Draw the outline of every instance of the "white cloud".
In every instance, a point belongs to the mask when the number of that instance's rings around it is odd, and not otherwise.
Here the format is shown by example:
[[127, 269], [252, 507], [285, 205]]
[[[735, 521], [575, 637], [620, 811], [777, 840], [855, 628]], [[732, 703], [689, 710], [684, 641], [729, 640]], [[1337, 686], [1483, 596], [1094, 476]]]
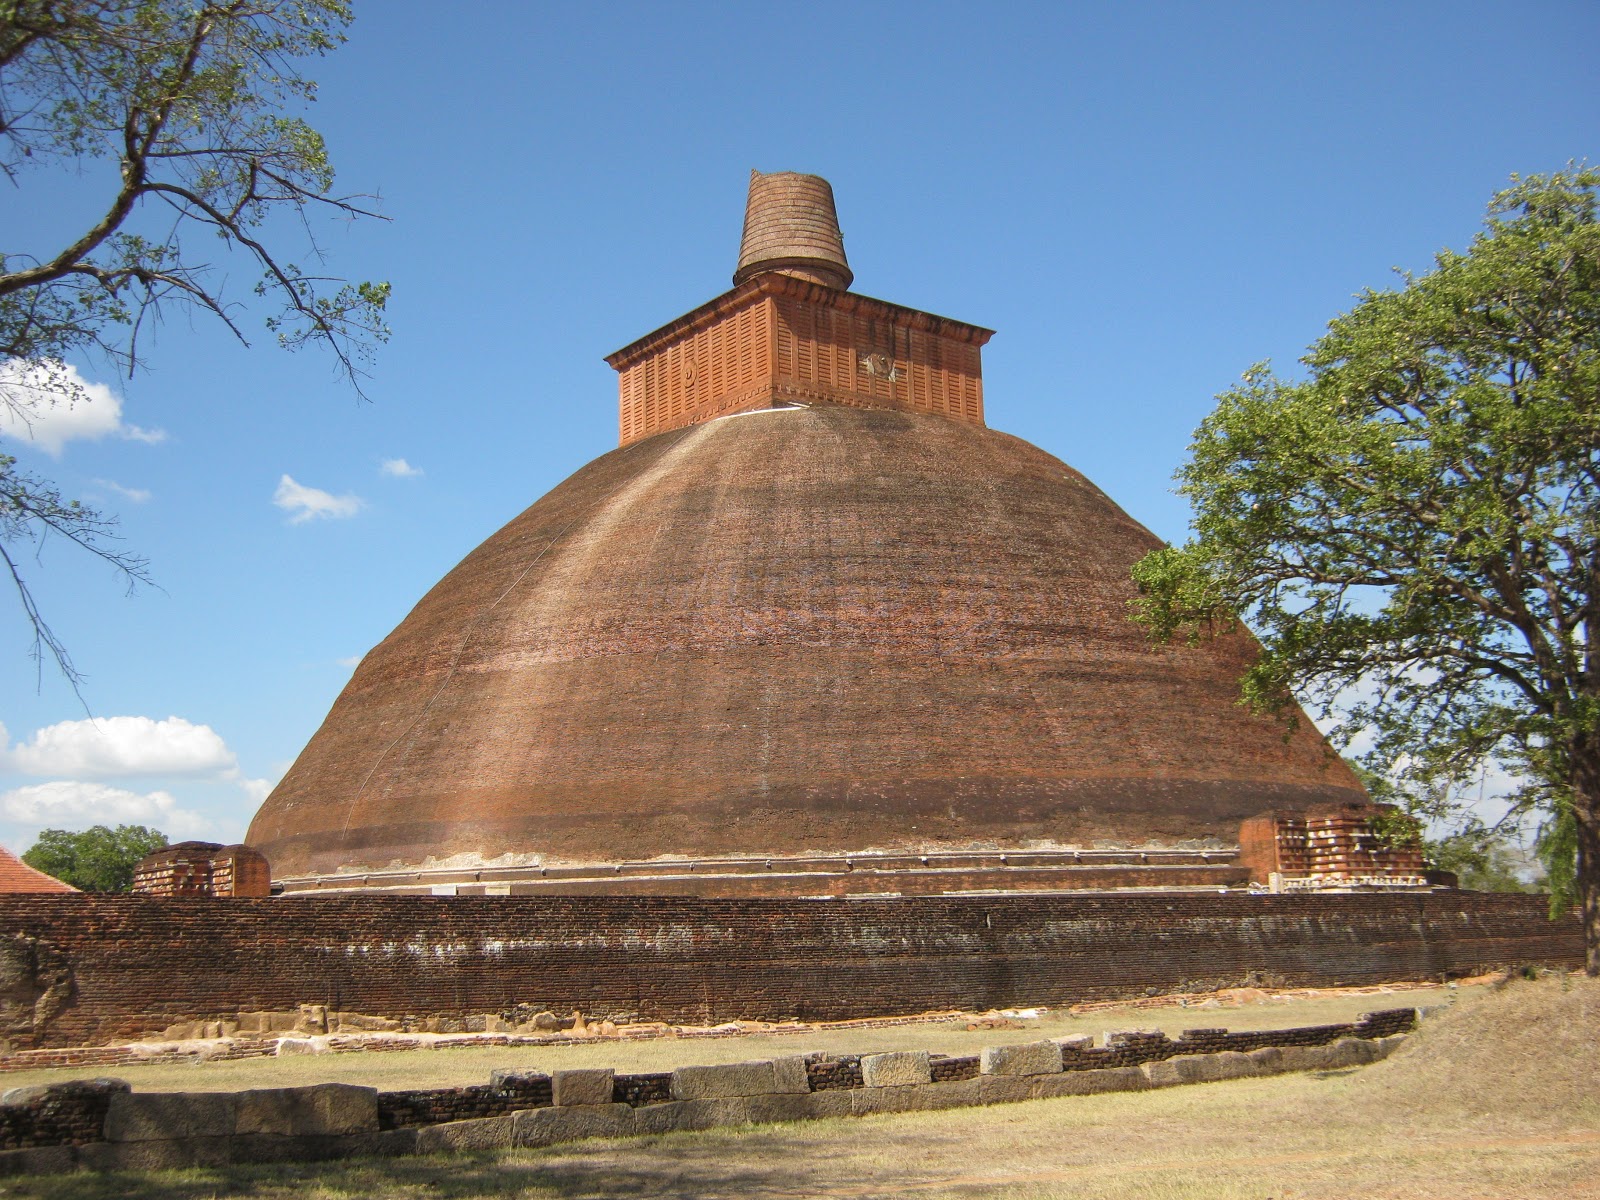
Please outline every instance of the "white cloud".
[[385, 475], [402, 478], [413, 478], [422, 476], [425, 472], [421, 469], [413, 466], [404, 458], [384, 459], [379, 470]]
[[291, 523], [302, 523], [313, 518], [349, 518], [364, 508], [364, 500], [354, 495], [336, 496], [326, 491], [301, 485], [285, 473], [281, 478], [273, 499], [275, 505], [293, 514]]
[[9, 358], [0, 363], [0, 434], [31, 443], [53, 457], [59, 457], [66, 443], [73, 440], [99, 440], [109, 435], [154, 444], [165, 440], [167, 435], [162, 430], [148, 430], [123, 422], [121, 399], [106, 385], [85, 380], [72, 365], [52, 360], [37, 362]]
[[108, 479], [95, 479], [94, 483], [111, 491], [125, 498], [134, 503], [145, 503], [151, 499], [152, 494], [149, 490], [125, 486]]
[[31, 739], [8, 749], [0, 739], [0, 766], [23, 774], [90, 777], [167, 775], [196, 776], [229, 776], [237, 771], [237, 758], [219, 735], [208, 726], [173, 717], [158, 721], [138, 715], [66, 721], [37, 730]]
[[201, 831], [210, 828], [210, 822], [201, 814], [180, 808], [175, 797], [163, 790], [140, 793], [99, 783], [76, 781], [52, 781], [13, 789], [0, 794], [0, 815], [8, 820], [33, 826], [80, 827], [96, 824], [154, 823], [170, 836]]
[[339, 666], [351, 669], [355, 668], [361, 661], [361, 656], [357, 655], [342, 657], [335, 660]]

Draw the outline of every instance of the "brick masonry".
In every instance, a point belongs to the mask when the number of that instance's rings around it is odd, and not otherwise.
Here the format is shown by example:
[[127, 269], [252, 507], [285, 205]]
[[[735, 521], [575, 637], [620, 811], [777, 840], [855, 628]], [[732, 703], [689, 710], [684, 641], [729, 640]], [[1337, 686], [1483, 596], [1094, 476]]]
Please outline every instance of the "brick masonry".
[[177, 1022], [232, 1019], [242, 1012], [292, 1011], [302, 1004], [396, 1019], [425, 1015], [463, 1019], [530, 1006], [622, 1021], [829, 1020], [937, 1010], [1052, 1005], [1261, 982], [1287, 986], [1352, 985], [1467, 974], [1504, 963], [1582, 964], [1581, 934], [1574, 914], [1552, 923], [1543, 897], [1443, 892], [1394, 895], [1061, 895], [818, 901], [697, 899], [674, 897], [424, 897], [369, 895], [277, 900], [180, 900], [98, 895], [0, 897], [0, 928], [35, 948], [34, 960], [51, 963], [48, 1004], [34, 1003], [26, 979], [3, 999], [13, 1049], [93, 1046], [150, 1035]]

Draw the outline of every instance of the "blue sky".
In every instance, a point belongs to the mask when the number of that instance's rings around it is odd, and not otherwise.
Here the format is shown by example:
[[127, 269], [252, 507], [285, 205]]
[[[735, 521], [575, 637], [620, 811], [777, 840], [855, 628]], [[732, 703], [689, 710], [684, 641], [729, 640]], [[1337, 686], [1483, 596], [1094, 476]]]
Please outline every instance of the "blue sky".
[[[310, 70], [322, 89], [311, 119], [327, 136], [343, 189], [378, 193], [391, 223], [332, 224], [322, 232], [337, 274], [392, 281], [391, 328], [361, 403], [321, 356], [239, 346], [207, 320], [175, 314], [158, 331], [145, 374], [117, 381], [100, 362], [75, 364], [106, 393], [46, 441], [0, 445], [85, 500], [120, 514], [126, 547], [148, 556], [157, 585], [129, 596], [114, 573], [59, 544], [47, 544], [29, 582], [87, 677], [82, 704], [48, 668], [37, 682], [20, 614], [0, 606], [0, 843], [25, 850], [39, 827], [132, 821], [224, 842], [241, 837], [256, 804], [314, 732], [353, 666], [474, 545], [616, 439], [615, 377], [601, 357], [729, 287], [749, 169], [818, 172], [833, 182], [857, 291], [997, 329], [984, 354], [988, 421], [1073, 463], [1160, 536], [1181, 538], [1187, 517], [1170, 479], [1212, 398], [1257, 359], [1286, 368], [1362, 288], [1390, 286], [1392, 268], [1425, 269], [1440, 246], [1464, 247], [1506, 177], [1600, 156], [1599, 7], [1592, 3], [962, 4], [438, 4], [360, 3], [349, 44]], [[38, 252], [104, 195], [104, 163], [0, 191], [1, 250]], [[222, 262], [233, 296], [248, 299], [248, 264]]]

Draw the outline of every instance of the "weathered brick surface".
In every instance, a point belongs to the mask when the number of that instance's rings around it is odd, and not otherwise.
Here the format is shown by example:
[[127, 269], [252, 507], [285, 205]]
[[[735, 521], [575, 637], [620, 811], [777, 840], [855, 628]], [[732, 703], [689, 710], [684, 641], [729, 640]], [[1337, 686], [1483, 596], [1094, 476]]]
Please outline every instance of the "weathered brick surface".
[[702, 1023], [738, 1018], [833, 1019], [918, 1011], [1048, 1005], [1229, 984], [1253, 977], [1287, 985], [1362, 984], [1464, 973], [1506, 962], [1582, 965], [1577, 917], [1550, 922], [1543, 897], [1442, 893], [1425, 895], [1255, 896], [1164, 895], [925, 898], [873, 902], [723, 901], [657, 897], [414, 898], [377, 895], [313, 899], [187, 901], [98, 895], [0, 897], [0, 923], [12, 931], [49, 940], [72, 973], [67, 1003], [34, 1035], [41, 1046], [81, 1046], [149, 1034], [173, 1022], [313, 1005], [398, 1018], [419, 1014], [467, 1017], [533, 1003], [557, 1012]]
[[1013, 437], [932, 414], [820, 405], [658, 433], [593, 461], [481, 543], [363, 660], [318, 732], [252, 822], [248, 837], [282, 878], [469, 854], [529, 853], [549, 864], [615, 864], [614, 893], [631, 888], [620, 867], [661, 856], [791, 855], [879, 846], [926, 853], [986, 846], [1236, 839], [1242, 819], [1264, 810], [1362, 799], [1360, 785], [1307, 720], [1293, 733], [1238, 706], [1238, 680], [1257, 653], [1247, 636], [1220, 636], [1201, 645], [1155, 646], [1129, 615], [1132, 563], [1161, 544], [1069, 465]]
[[84, 1144], [102, 1139], [108, 1105], [113, 1095], [129, 1091], [129, 1085], [119, 1080], [94, 1080], [31, 1088], [10, 1089], [0, 1101], [0, 1150], [18, 1150], [33, 1147]]

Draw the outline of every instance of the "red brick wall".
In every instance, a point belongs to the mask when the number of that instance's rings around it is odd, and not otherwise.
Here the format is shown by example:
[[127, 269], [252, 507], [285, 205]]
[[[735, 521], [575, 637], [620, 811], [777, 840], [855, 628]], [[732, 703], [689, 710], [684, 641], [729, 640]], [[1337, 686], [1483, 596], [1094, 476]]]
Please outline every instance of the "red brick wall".
[[1543, 897], [1442, 892], [1424, 895], [1254, 896], [1247, 895], [1031, 896], [842, 901], [716, 900], [669, 897], [416, 897], [379, 895], [298, 899], [166, 900], [136, 895], [0, 896], [0, 929], [47, 940], [73, 970], [73, 994], [35, 1037], [40, 1046], [92, 1044], [151, 1032], [174, 1022], [313, 1003], [381, 1016], [482, 1014], [526, 1004], [594, 1016], [685, 1021], [795, 1017], [828, 1019], [941, 1009], [1063, 1003], [1233, 984], [1250, 977], [1291, 985], [1359, 984], [1441, 976], [1509, 962], [1582, 963], [1577, 918], [1549, 922]]

